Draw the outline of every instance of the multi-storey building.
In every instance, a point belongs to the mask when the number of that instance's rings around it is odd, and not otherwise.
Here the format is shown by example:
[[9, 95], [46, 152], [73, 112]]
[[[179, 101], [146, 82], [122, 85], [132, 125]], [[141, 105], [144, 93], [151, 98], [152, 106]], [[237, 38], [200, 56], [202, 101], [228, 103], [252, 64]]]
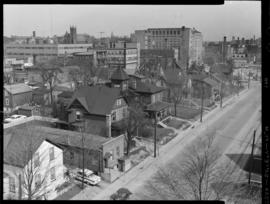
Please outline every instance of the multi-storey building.
[[179, 53], [178, 58], [181, 64], [185, 67], [189, 66], [193, 61], [197, 63], [202, 63], [202, 41], [203, 41], [201, 33], [195, 29], [187, 28], [183, 26], [182, 28], [150, 28], [146, 30], [139, 30], [135, 31], [135, 37], [136, 41], [140, 44], [140, 49], [166, 49], [179, 48]]
[[29, 57], [33, 57], [33, 62], [35, 63], [39, 61], [47, 60], [58, 56], [64, 56], [70, 54], [72, 54], [78, 52], [86, 52], [88, 48], [92, 47], [92, 44], [9, 44], [5, 46], [5, 51], [6, 57], [11, 58], [13, 58], [24, 59]]
[[94, 64], [99, 67], [103, 67], [116, 68], [120, 67], [126, 69], [128, 73], [134, 73], [136, 68], [139, 66], [140, 62], [140, 47], [139, 43], [129, 43], [121, 42], [113, 43], [115, 42], [110, 42], [108, 46], [105, 48], [91, 48], [86, 52], [78, 53], [74, 53], [74, 56], [91, 60], [93, 60]]

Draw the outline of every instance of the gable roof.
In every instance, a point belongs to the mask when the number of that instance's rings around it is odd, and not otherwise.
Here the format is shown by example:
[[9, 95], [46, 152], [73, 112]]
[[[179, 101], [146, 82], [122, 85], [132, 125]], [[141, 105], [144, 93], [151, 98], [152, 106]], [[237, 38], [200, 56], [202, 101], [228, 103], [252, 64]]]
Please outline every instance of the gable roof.
[[127, 74], [123, 69], [119, 67], [119, 68], [116, 69], [111, 76], [111, 80], [128, 80], [129, 78]]
[[[29, 160], [40, 146], [45, 139], [61, 147], [74, 147], [81, 148], [81, 133], [79, 132], [70, 131], [48, 127], [42, 126], [35, 124], [24, 123], [23, 125], [13, 126], [15, 127], [9, 128], [4, 133], [4, 141], [6, 136], [8, 133], [10, 138], [8, 141], [4, 150], [4, 163], [16, 166], [23, 167], [26, 165]], [[101, 137], [101, 136], [84, 133], [85, 139], [85, 149], [96, 149], [100, 148], [103, 143], [107, 142], [110, 138]], [[30, 141], [32, 141], [31, 152], [29, 150]]]
[[16, 94], [28, 92], [32, 92], [32, 89], [30, 87], [23, 83], [17, 83], [19, 84], [5, 85], [4, 84], [4, 89], [6, 89], [9, 93], [14, 94]]
[[117, 98], [121, 97], [120, 93], [120, 89], [116, 88], [110, 88], [106, 86], [86, 86], [79, 89], [74, 93], [73, 98], [71, 102], [68, 106], [69, 109], [75, 100], [78, 100], [84, 107], [88, 112], [90, 114], [101, 115], [105, 115], [110, 113]]
[[72, 98], [72, 97], [74, 93], [73, 91], [63, 91], [62, 93], [58, 94], [58, 97], [68, 98]]
[[[155, 93], [163, 91], [165, 89], [162, 87], [158, 87], [155, 85], [148, 82], [144, 82], [138, 81], [136, 83], [136, 89], [134, 89], [135, 92], [146, 93], [154, 94]], [[132, 87], [129, 88], [133, 89]]]
[[163, 77], [165, 81], [169, 83], [170, 82], [177, 82], [179, 80], [182, 73], [181, 74], [181, 70], [177, 69], [167, 69], [163, 70]]
[[217, 64], [215, 64], [211, 67], [210, 71], [213, 73], [220, 73], [227, 74], [231, 73], [232, 70], [227, 64], [221, 63]]
[[206, 78], [204, 78], [203, 81], [213, 87], [219, 87], [219, 83], [212, 79], [208, 77]]

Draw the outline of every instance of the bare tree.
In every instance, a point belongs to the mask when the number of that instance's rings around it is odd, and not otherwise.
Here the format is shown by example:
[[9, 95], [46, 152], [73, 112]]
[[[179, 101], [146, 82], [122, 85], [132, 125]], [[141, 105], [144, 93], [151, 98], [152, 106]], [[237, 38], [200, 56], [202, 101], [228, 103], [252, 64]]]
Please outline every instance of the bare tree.
[[187, 151], [183, 155], [183, 160], [177, 163], [171, 163], [165, 168], [160, 168], [156, 174], [153, 177], [151, 181], [147, 183], [147, 189], [151, 192], [163, 199], [197, 200], [220, 200], [227, 196], [234, 197], [237, 193], [240, 194], [242, 189], [237, 189], [233, 188], [235, 180], [237, 177], [237, 173], [235, 170], [235, 166], [232, 161], [231, 163], [225, 162], [220, 165], [219, 159], [221, 159], [221, 155], [218, 150], [213, 144], [216, 133], [213, 130], [204, 140], [200, 138], [197, 142], [187, 147]]
[[181, 73], [181, 76], [179, 76], [177, 81], [174, 81], [166, 82], [167, 86], [169, 90], [169, 98], [173, 103], [174, 104], [175, 116], [177, 116], [177, 105], [180, 104], [186, 93], [187, 89], [187, 78], [185, 74], [183, 73]]

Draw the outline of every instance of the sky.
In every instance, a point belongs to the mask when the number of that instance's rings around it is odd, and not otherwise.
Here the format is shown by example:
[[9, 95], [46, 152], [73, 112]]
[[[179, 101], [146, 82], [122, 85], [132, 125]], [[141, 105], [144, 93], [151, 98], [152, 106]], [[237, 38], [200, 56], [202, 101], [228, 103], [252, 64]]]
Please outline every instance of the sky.
[[184, 26], [197, 29], [202, 32], [204, 41], [218, 41], [223, 39], [226, 35], [228, 40], [233, 36], [238, 37], [251, 38], [254, 34], [256, 38], [261, 36], [261, 1], [242, 1], [236, 2], [227, 2], [223, 5], [56, 5], [22, 5], [4, 5], [4, 35], [9, 36], [13, 35], [26, 36], [32, 35], [32, 31], [36, 31], [36, 35], [44, 37], [56, 35], [62, 35], [69, 30], [70, 25], [75, 25], [77, 28], [77, 33], [85, 33], [97, 37], [101, 36], [100, 32], [104, 32], [101, 37], [111, 36], [112, 31], [114, 35], [128, 36], [136, 30], [159, 27], [180, 27]]

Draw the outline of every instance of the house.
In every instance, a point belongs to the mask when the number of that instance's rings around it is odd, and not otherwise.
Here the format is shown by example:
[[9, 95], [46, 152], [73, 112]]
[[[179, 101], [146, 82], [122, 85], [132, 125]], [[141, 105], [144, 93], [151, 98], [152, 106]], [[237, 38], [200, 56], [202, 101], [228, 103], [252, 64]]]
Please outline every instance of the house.
[[[96, 86], [86, 86], [76, 90], [70, 103], [67, 107], [68, 112], [69, 110], [68, 118], [68, 122], [72, 124], [78, 119], [83, 119], [85, 122], [85, 132], [96, 134], [106, 137], [116, 136], [112, 134], [111, 128], [113, 124], [122, 120], [127, 117], [127, 110], [128, 106], [119, 88], [113, 88], [102, 85], [98, 85]], [[78, 130], [75, 123], [73, 127]]]
[[23, 83], [20, 83], [18, 84], [4, 85], [4, 112], [8, 112], [9, 113], [13, 111], [23, 104], [27, 104], [31, 102], [32, 98], [32, 89], [28, 86]]
[[153, 114], [156, 113], [158, 119], [161, 119], [170, 114], [171, 110], [170, 105], [167, 103], [162, 101], [164, 94], [164, 90], [166, 90], [165, 88], [157, 86], [148, 82], [143, 82], [139, 80], [133, 80], [132, 84], [130, 87], [131, 90], [137, 94], [136, 99], [137, 100], [144, 104], [144, 110], [150, 113], [149, 117], [153, 117]]
[[[54, 199], [57, 195], [57, 187], [64, 183], [68, 177], [69, 172], [76, 168], [82, 168], [83, 161], [82, 156], [83, 150], [85, 154], [84, 162], [85, 167], [93, 171], [107, 181], [111, 182], [121, 175], [121, 164], [119, 161], [124, 155], [124, 135], [113, 138], [107, 138], [96, 135], [89, 134], [63, 130], [50, 127], [49, 123], [45, 125], [38, 121], [36, 117], [31, 117], [24, 123], [8, 127], [4, 129], [4, 173], [5, 177], [4, 194], [4, 198], [12, 197], [17, 199], [21, 188], [23, 196], [21, 197], [26, 197], [26, 188], [20, 187], [19, 183], [28, 180], [27, 174], [29, 167], [33, 167], [35, 174], [31, 174], [33, 179], [31, 190], [37, 190], [32, 199], [37, 199], [42, 195], [46, 196], [46, 199]], [[84, 147], [82, 147], [82, 136], [84, 139]]]

